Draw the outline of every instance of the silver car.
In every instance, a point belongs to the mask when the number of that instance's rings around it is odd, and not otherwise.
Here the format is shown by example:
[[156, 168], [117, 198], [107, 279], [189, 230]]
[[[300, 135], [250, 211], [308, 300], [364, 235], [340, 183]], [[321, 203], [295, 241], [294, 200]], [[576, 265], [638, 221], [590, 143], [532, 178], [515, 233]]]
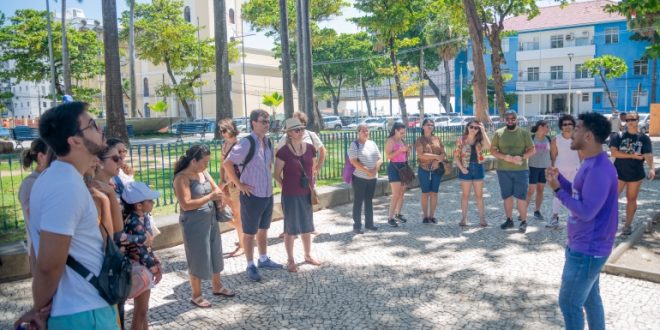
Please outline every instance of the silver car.
[[342, 129], [342, 122], [339, 116], [324, 116], [323, 119], [323, 125], [325, 129], [329, 129], [340, 130]]

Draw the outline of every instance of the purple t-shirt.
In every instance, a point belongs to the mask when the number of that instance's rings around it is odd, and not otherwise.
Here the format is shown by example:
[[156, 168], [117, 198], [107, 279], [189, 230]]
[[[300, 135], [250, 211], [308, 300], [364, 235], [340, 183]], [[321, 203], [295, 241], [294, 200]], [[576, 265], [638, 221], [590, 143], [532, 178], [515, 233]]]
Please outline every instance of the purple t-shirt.
[[567, 228], [568, 246], [573, 250], [592, 256], [608, 256], [612, 250], [618, 223], [618, 208], [617, 175], [615, 168], [604, 151], [598, 155], [584, 159], [583, 163], [578, 172], [572, 185], [560, 174], [559, 179], [561, 187], [557, 194], [558, 199], [565, 205], [570, 212]]
[[295, 156], [288, 146], [284, 146], [277, 151], [276, 157], [284, 162], [282, 195], [291, 196], [304, 196], [310, 193], [308, 186], [304, 188], [301, 186], [302, 170], [300, 162], [302, 162], [307, 177], [312, 184], [312, 178], [313, 160], [315, 156], [315, 150], [313, 144], [306, 143], [306, 152], [301, 156]]
[[[273, 196], [272, 181], [272, 172], [271, 168], [272, 162], [272, 150], [268, 149], [267, 138], [263, 138], [263, 145], [259, 142], [259, 138], [253, 131], [251, 134], [255, 141], [255, 150], [252, 160], [244, 167], [238, 166], [242, 173], [240, 178], [240, 182], [253, 187], [252, 192], [253, 196], [264, 198]], [[250, 148], [250, 141], [246, 138], [242, 138], [234, 147], [226, 159], [237, 165], [242, 164], [247, 156]]]

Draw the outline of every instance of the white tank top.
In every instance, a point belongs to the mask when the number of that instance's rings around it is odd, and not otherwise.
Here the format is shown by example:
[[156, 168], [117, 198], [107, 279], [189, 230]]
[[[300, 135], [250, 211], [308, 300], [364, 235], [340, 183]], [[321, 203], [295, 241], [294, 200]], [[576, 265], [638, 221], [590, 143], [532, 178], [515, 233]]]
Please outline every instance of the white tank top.
[[564, 167], [580, 167], [580, 161], [579, 156], [577, 151], [570, 148], [571, 142], [573, 140], [564, 138], [563, 135], [560, 134], [556, 136], [556, 144], [558, 152], [557, 157], [555, 162], [555, 166], [559, 168]]

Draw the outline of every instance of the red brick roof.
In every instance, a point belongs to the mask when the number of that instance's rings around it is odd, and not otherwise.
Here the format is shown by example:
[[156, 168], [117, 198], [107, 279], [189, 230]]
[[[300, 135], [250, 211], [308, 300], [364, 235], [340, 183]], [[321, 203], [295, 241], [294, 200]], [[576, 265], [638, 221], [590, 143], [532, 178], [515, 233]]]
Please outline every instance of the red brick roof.
[[558, 5], [549, 7], [539, 8], [541, 13], [529, 21], [526, 16], [520, 16], [508, 18], [504, 22], [504, 29], [516, 31], [536, 30], [567, 26], [571, 26], [624, 20], [626, 19], [623, 15], [606, 13], [602, 8], [609, 3], [615, 3], [611, 1], [597, 0], [588, 2], [572, 3], [563, 8]]

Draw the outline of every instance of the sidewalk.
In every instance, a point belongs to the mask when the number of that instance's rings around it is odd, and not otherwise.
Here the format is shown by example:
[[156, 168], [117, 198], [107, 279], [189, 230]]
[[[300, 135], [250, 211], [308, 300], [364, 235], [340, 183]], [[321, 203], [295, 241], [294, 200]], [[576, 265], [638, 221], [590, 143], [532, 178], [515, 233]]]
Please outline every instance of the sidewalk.
[[[351, 204], [315, 212], [315, 222], [321, 234], [314, 239], [313, 252], [325, 264], [318, 268], [301, 263], [299, 274], [291, 274], [285, 271], [264, 271], [264, 280], [256, 285], [245, 278], [245, 261], [242, 257], [225, 260], [223, 283], [239, 292], [236, 298], [218, 298], [210, 295], [210, 282], [204, 282], [203, 291], [214, 306], [209, 309], [198, 309], [189, 303], [190, 295], [184, 250], [182, 245], [156, 252], [166, 267], [163, 281], [151, 292], [150, 326], [155, 329], [181, 329], [292, 328], [411, 329], [426, 328], [449, 329], [562, 329], [563, 321], [557, 299], [564, 260], [565, 228], [550, 230], [543, 227], [544, 222], [531, 219], [527, 234], [500, 230], [498, 226], [503, 219], [496, 174], [490, 171], [486, 176], [485, 195], [488, 221], [492, 225], [485, 229], [479, 228], [474, 203], [470, 204], [472, 226], [462, 231], [457, 224], [460, 218], [459, 189], [457, 180], [442, 182], [437, 213], [440, 225], [424, 225], [419, 218], [419, 189], [408, 190], [403, 212], [410, 221], [399, 228], [389, 228], [385, 223], [389, 199], [384, 196], [375, 200], [375, 217], [380, 230], [357, 236], [352, 235]], [[660, 321], [660, 284], [601, 273], [601, 293], [604, 301], [608, 329], [656, 329]], [[30, 280], [0, 284], [0, 329], [9, 328], [14, 320], [31, 305]], [[643, 182], [637, 219], [649, 216], [660, 201], [660, 180]], [[276, 262], [285, 262], [286, 256], [282, 240], [275, 237], [282, 231], [282, 221], [277, 221], [270, 228], [269, 253]], [[222, 235], [224, 251], [232, 251], [237, 234], [229, 232]], [[546, 198], [542, 210], [546, 218], [550, 212], [550, 191], [546, 189]], [[296, 260], [302, 261], [301, 240], [295, 240]], [[623, 211], [625, 199], [619, 205]]]

